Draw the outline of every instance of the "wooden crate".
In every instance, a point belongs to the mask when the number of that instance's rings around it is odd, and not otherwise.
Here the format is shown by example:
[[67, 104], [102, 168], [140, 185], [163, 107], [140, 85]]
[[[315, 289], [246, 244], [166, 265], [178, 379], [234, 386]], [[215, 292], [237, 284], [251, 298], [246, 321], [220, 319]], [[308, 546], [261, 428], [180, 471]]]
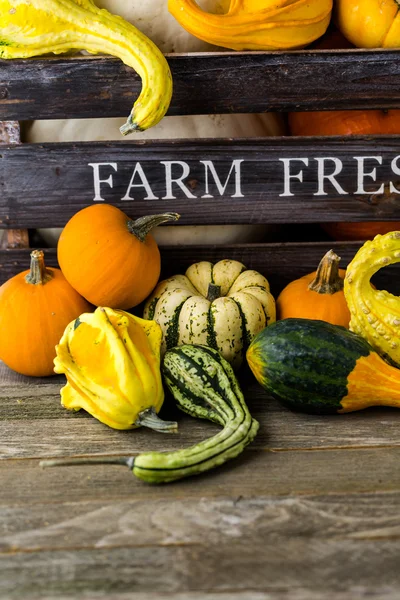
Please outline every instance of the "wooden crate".
[[[84, 414], [70, 414], [59, 406], [60, 377], [35, 380], [13, 374], [3, 366], [0, 373], [0, 596], [6, 598], [93, 598], [123, 600], [135, 592], [140, 600], [354, 600], [373, 597], [382, 600], [397, 600], [400, 591], [399, 554], [400, 454], [398, 433], [400, 415], [394, 410], [377, 409], [340, 417], [320, 417], [290, 413], [268, 397], [248, 375], [240, 375], [248, 404], [261, 425], [258, 437], [239, 459], [204, 476], [158, 488], [146, 486], [118, 468], [39, 470], [38, 459], [63, 456], [131, 455], [148, 449], [173, 450], [206, 438], [217, 430], [213, 425], [185, 417], [180, 418], [180, 435], [172, 438], [141, 431], [116, 433]], [[13, 138], [0, 149], [0, 226], [12, 232], [12, 248], [0, 249], [1, 281], [27, 267], [30, 252], [23, 232], [28, 228], [63, 226], [76, 211], [95, 202], [94, 172], [99, 168], [99, 179], [113, 178], [113, 187], [101, 183], [100, 196], [132, 216], [167, 210], [182, 213], [180, 224], [271, 223], [305, 224], [326, 221], [400, 221], [400, 136], [350, 138], [273, 138], [244, 140], [126, 141], [108, 143], [18, 144]], [[176, 88], [169, 114], [384, 108], [400, 108], [400, 52], [347, 50], [257, 53], [175, 55], [169, 57]], [[127, 116], [141, 83], [132, 71], [114, 59], [79, 57], [0, 62], [0, 119], [4, 121], [29, 119]], [[276, 295], [288, 281], [313, 270], [324, 252], [333, 247], [347, 265], [361, 243], [306, 242], [162, 248], [163, 275], [181, 271], [194, 261], [235, 258], [267, 275]], [[148, 199], [142, 188], [134, 188], [133, 200], [124, 200], [136, 164], [140, 162], [155, 199]], [[380, 284], [392, 288], [400, 273], [396, 267], [381, 271]], [[184, 189], [173, 183], [171, 194], [165, 179], [168, 168], [176, 178], [189, 168]], [[49, 265], [57, 265], [54, 248], [44, 250]], [[322, 176], [337, 172], [335, 183]], [[365, 175], [376, 168], [376, 178]]]

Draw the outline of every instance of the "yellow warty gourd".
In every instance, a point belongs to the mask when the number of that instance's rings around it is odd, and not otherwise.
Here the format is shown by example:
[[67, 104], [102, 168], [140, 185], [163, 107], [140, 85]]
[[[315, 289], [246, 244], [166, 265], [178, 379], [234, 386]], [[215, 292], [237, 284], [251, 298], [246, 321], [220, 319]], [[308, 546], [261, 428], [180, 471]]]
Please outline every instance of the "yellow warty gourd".
[[231, 0], [227, 12], [222, 15], [211, 14], [203, 11], [195, 0], [169, 0], [168, 4], [170, 12], [186, 30], [195, 36], [210, 43], [227, 48], [237, 50], [269, 50], [302, 48], [322, 36], [325, 32], [330, 21], [332, 8], [332, 0]]
[[338, 27], [348, 40], [358, 47], [363, 48], [395, 48], [400, 47], [400, 3], [396, 0], [336, 0], [336, 19]]
[[163, 55], [155, 45], [135, 27], [120, 17], [99, 8], [90, 0], [0, 0], [0, 58], [6, 59], [25, 58], [51, 53], [59, 54], [72, 50], [85, 50], [91, 53], [108, 53], [119, 58], [138, 73], [142, 80], [142, 91], [134, 106], [126, 124], [121, 127], [121, 132], [125, 135], [137, 130], [148, 129], [160, 121], [168, 109], [172, 93], [172, 80], [168, 64]]
[[60, 342], [56, 347], [55, 372], [67, 376], [67, 384], [61, 390], [62, 405], [66, 408], [72, 410], [84, 409], [101, 422], [113, 428], [123, 430], [143, 425], [161, 431], [176, 430], [176, 423], [166, 423], [157, 417], [164, 399], [160, 367], [161, 328], [153, 321], [146, 321], [120, 310], [98, 307], [94, 313], [84, 314], [68, 325]]
[[350, 330], [364, 337], [380, 354], [389, 359], [398, 366], [400, 366], [400, 298], [384, 290], [378, 290], [372, 287], [370, 280], [375, 273], [382, 268], [400, 261], [400, 231], [396, 231], [383, 235], [378, 235], [372, 241], [367, 241], [357, 253], [348, 267], [344, 285], [344, 291], [347, 303], [351, 313]]

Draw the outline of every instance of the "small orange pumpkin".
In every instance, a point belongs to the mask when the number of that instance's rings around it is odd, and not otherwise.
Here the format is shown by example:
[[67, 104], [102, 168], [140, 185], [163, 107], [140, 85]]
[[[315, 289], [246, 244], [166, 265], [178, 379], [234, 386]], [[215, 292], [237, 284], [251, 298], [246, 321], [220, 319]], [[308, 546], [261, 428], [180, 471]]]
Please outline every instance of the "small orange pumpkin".
[[179, 215], [172, 213], [142, 217], [134, 221], [118, 208], [108, 204], [95, 204], [76, 213], [65, 226], [58, 241], [58, 261], [62, 271], [69, 283], [85, 298], [93, 305], [125, 310], [137, 306], [149, 295], [158, 282], [161, 266], [160, 253], [156, 242], [149, 232], [161, 223], [178, 219]]
[[59, 342], [67, 325], [83, 313], [91, 312], [92, 308], [69, 284], [59, 269], [45, 267], [43, 251], [34, 250], [31, 254], [31, 269], [23, 272], [10, 279], [0, 287], [0, 358], [8, 367], [21, 374], [29, 376], [49, 376], [54, 374], [53, 360], [56, 356], [55, 347]]
[[277, 299], [277, 313], [278, 319], [295, 318], [300, 318], [322, 320], [335, 325], [339, 325], [349, 328], [350, 314], [343, 291], [344, 279], [346, 271], [338, 268], [340, 258], [331, 249], [323, 258], [318, 267], [317, 271], [304, 276], [292, 282], [286, 286]]

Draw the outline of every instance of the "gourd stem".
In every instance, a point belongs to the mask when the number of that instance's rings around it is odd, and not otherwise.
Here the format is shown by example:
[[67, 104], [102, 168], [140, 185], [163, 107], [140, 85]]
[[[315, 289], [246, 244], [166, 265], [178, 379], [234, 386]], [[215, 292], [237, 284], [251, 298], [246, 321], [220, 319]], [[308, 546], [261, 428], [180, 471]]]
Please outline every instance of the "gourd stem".
[[41, 284], [45, 284], [53, 278], [51, 271], [47, 270], [45, 264], [44, 259], [44, 255], [43, 251], [38, 250], [34, 250], [31, 254], [30, 270], [25, 279], [26, 282], [34, 285]]
[[210, 282], [208, 289], [207, 300], [211, 302], [221, 297], [221, 286], [211, 283]]
[[159, 432], [166, 433], [178, 433], [178, 426], [177, 422], [165, 421], [159, 418], [153, 406], [152, 407], [141, 412], [134, 424], [138, 426], [143, 426]]
[[308, 289], [321, 294], [333, 294], [343, 289], [344, 285], [344, 279], [341, 278], [339, 272], [339, 264], [340, 258], [333, 250], [329, 250], [322, 259], [318, 267], [315, 279], [309, 284]]
[[134, 221], [130, 219], [127, 223], [128, 230], [140, 240], [138, 241], [144, 242], [148, 233], [153, 229], [159, 225], [166, 222], [171, 221], [175, 221], [179, 219], [180, 215], [176, 213], [164, 213], [164, 214], [144, 216]]
[[110, 458], [105, 457], [103, 458], [79, 458], [46, 460], [40, 461], [39, 466], [42, 468], [49, 468], [61, 466], [81, 466], [97, 464], [112, 464], [124, 466], [128, 467], [129, 469], [133, 469], [134, 463], [134, 457], [125, 458], [123, 457], [116, 457]]

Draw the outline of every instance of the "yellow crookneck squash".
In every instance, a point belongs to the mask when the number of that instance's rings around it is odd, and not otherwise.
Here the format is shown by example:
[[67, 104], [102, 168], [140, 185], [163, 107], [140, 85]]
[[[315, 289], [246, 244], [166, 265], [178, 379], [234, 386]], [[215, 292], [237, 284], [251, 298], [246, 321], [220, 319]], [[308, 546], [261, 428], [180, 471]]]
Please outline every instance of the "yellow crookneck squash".
[[223, 260], [215, 264], [205, 261], [191, 265], [187, 270], [185, 275], [176, 275], [160, 283], [145, 304], [144, 319], [152, 319], [159, 323], [163, 331], [162, 354], [170, 348], [187, 344], [206, 345], [219, 351], [225, 359], [235, 368], [239, 368], [243, 360], [245, 351], [256, 334], [262, 329], [276, 320], [275, 300], [271, 294], [269, 284], [266, 278], [256, 271], [247, 269], [242, 263], [232, 260]]
[[346, 38], [356, 46], [360, 48], [395, 48], [400, 47], [400, 3], [396, 0], [336, 0], [336, 21], [339, 28]]
[[311, 273], [289, 283], [280, 294], [277, 300], [277, 319], [298, 318], [322, 320], [339, 326], [349, 327], [350, 315], [343, 292], [344, 280], [346, 271], [338, 268], [340, 258], [331, 249], [322, 259], [316, 272]]
[[97, 7], [92, 0], [0, 0], [0, 58], [6, 59], [25, 58], [51, 53], [59, 54], [72, 50], [85, 50], [93, 54], [100, 53], [108, 53], [119, 58], [139, 74], [143, 83], [142, 91], [134, 106], [126, 124], [121, 127], [121, 134], [126, 135], [136, 130], [146, 130], [160, 121], [168, 109], [172, 93], [172, 79], [167, 61], [156, 45], [135, 27], [121, 18]]
[[170, 12], [185, 29], [198, 38], [221, 47], [237, 50], [269, 50], [302, 48], [322, 36], [325, 32], [330, 22], [332, 7], [332, 0], [231, 0], [226, 2], [226, 10], [224, 14], [211, 14], [201, 9], [198, 3], [194, 0], [169, 0], [168, 5]]
[[348, 266], [344, 286], [345, 297], [351, 313], [350, 329], [365, 338], [375, 350], [400, 368], [400, 298], [384, 290], [378, 290], [373, 287], [370, 281], [373, 275], [383, 267], [400, 262], [400, 231], [395, 231], [383, 235], [379, 235], [364, 244]]

